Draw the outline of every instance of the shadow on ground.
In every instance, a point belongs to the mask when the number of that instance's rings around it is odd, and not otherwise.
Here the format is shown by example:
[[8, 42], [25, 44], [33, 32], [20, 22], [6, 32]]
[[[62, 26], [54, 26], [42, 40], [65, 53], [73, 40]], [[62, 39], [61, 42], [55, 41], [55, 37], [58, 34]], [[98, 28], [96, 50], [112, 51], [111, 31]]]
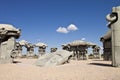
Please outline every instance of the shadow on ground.
[[20, 61], [13, 61], [14, 64], [21, 63]]
[[93, 65], [102, 66], [108, 67], [112, 67], [112, 65], [110, 64], [98, 63], [89, 63], [89, 65]]
[[105, 61], [103, 60], [97, 59], [99, 60], [96, 59], [92, 61]]

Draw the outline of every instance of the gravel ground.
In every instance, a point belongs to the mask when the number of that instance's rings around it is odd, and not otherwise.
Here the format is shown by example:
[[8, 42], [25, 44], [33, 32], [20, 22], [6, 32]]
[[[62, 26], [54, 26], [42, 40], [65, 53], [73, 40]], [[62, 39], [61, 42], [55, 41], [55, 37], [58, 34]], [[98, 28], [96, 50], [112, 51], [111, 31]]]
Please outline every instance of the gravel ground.
[[35, 66], [36, 59], [17, 59], [18, 62], [13, 64], [0, 64], [0, 80], [120, 80], [120, 68], [117, 68], [111, 67], [111, 63], [110, 61], [96, 60], [89, 60], [71, 61], [69, 62], [71, 63], [58, 66], [47, 67], [43, 67]]

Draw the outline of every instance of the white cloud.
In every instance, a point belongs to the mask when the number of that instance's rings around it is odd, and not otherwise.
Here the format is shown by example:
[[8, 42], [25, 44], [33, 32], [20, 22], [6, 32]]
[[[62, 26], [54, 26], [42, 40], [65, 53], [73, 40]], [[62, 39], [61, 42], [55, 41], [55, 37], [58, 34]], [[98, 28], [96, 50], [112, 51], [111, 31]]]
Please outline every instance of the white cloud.
[[71, 24], [67, 27], [59, 27], [56, 31], [60, 33], [68, 33], [69, 32], [78, 30], [78, 28], [73, 24]]
[[83, 40], [83, 41], [87, 39], [85, 38], [80, 39]]
[[74, 24], [70, 24], [67, 28], [68, 31], [75, 31], [79, 29], [74, 25]]
[[69, 31], [64, 27], [59, 27], [56, 31], [60, 33], [68, 33]]

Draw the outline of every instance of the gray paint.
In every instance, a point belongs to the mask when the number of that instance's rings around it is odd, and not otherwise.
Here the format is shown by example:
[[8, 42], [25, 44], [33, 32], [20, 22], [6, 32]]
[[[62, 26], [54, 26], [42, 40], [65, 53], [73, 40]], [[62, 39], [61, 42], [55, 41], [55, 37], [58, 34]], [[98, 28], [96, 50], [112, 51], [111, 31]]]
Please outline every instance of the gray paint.
[[40, 57], [39, 58], [36, 63], [37, 66], [44, 66], [45, 67], [50, 66], [54, 66], [63, 64], [67, 62], [68, 62], [69, 58], [72, 54], [72, 52], [70, 52], [63, 50], [59, 50], [53, 53], [48, 53]]
[[51, 48], [50, 50], [51, 54], [52, 52], [56, 52], [57, 50], [57, 48], [53, 47], [55, 48]]
[[101, 38], [101, 40], [103, 43], [104, 49], [104, 53], [108, 53], [107, 54], [105, 57], [104, 55], [105, 59], [109, 60], [111, 57], [112, 61], [112, 66], [116, 67], [120, 67], [120, 36], [119, 38], [120, 34], [120, 6], [116, 7], [113, 7], [112, 9], [112, 13], [107, 15], [106, 18], [108, 22], [108, 26], [111, 31], [107, 37], [106, 39], [106, 36]]
[[29, 58], [34, 56], [34, 47], [36, 46], [30, 43], [26, 43], [25, 46], [27, 49], [27, 57]]
[[[83, 59], [81, 60], [87, 60], [88, 58], [88, 51], [87, 51], [89, 47], [96, 46], [96, 44], [89, 42], [81, 40], [76, 40], [67, 44], [63, 44], [62, 46], [63, 50], [72, 51], [73, 52], [72, 59], [79, 60]], [[100, 53], [99, 52], [99, 54], [100, 54]]]
[[112, 33], [111, 29], [109, 29], [106, 34], [102, 37], [100, 39], [101, 42], [103, 42], [103, 49], [104, 47], [103, 52], [103, 59], [107, 61], [111, 61], [112, 59], [112, 44], [111, 39]]
[[112, 9], [112, 13], [107, 15], [106, 18], [108, 20], [109, 24], [108, 25], [110, 29], [111, 27], [112, 35], [112, 66], [119, 67], [120, 67], [120, 6], [116, 7], [113, 7]]
[[100, 59], [101, 58], [100, 51], [100, 47], [96, 45], [94, 46], [92, 46], [93, 52], [94, 59], [95, 58]]
[[38, 47], [38, 51], [39, 57], [44, 55], [46, 53], [46, 49], [47, 45], [44, 43], [38, 42], [40, 43], [35, 44], [36, 47]]
[[15, 28], [11, 25], [7, 24], [0, 24], [0, 63], [9, 63], [13, 62], [13, 58], [17, 57], [16, 56], [15, 50], [15, 46], [16, 42], [15, 39], [19, 38], [20, 34], [20, 30]]
[[15, 49], [17, 56], [17, 58], [21, 58], [22, 56], [22, 44], [21, 46], [19, 42], [16, 42]]

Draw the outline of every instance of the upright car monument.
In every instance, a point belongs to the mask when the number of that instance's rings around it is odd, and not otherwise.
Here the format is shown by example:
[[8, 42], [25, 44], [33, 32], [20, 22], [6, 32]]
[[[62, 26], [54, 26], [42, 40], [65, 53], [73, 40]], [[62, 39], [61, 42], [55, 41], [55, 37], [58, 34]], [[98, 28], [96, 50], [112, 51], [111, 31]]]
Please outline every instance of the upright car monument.
[[[103, 41], [104, 51], [104, 56], [106, 52], [107, 54], [105, 58], [106, 60], [108, 55], [109, 57], [108, 53], [110, 53], [112, 57], [111, 56], [112, 60], [112, 66], [116, 67], [120, 67], [120, 6], [117, 7], [113, 7], [112, 9], [112, 13], [108, 14], [106, 17], [106, 18], [108, 22], [108, 26], [110, 30], [108, 31], [106, 35], [101, 38], [102, 43]], [[106, 49], [107, 47], [108, 49], [109, 50]]]
[[13, 59], [15, 56], [16, 55], [14, 51], [15, 51], [16, 39], [18, 39], [20, 36], [21, 30], [20, 29], [16, 29], [13, 25], [7, 24], [0, 24], [0, 63], [9, 63], [13, 61]]
[[38, 52], [39, 56], [41, 56], [45, 54], [47, 45], [44, 43], [38, 42], [40, 43], [38, 43], [34, 46], [38, 47]]
[[119, 67], [120, 67], [120, 6], [116, 7], [113, 7], [112, 9], [112, 13], [107, 15], [106, 18], [109, 23], [108, 22], [108, 26], [111, 30], [112, 34], [111, 38], [112, 36], [112, 42], [111, 40], [112, 44], [112, 66]]

